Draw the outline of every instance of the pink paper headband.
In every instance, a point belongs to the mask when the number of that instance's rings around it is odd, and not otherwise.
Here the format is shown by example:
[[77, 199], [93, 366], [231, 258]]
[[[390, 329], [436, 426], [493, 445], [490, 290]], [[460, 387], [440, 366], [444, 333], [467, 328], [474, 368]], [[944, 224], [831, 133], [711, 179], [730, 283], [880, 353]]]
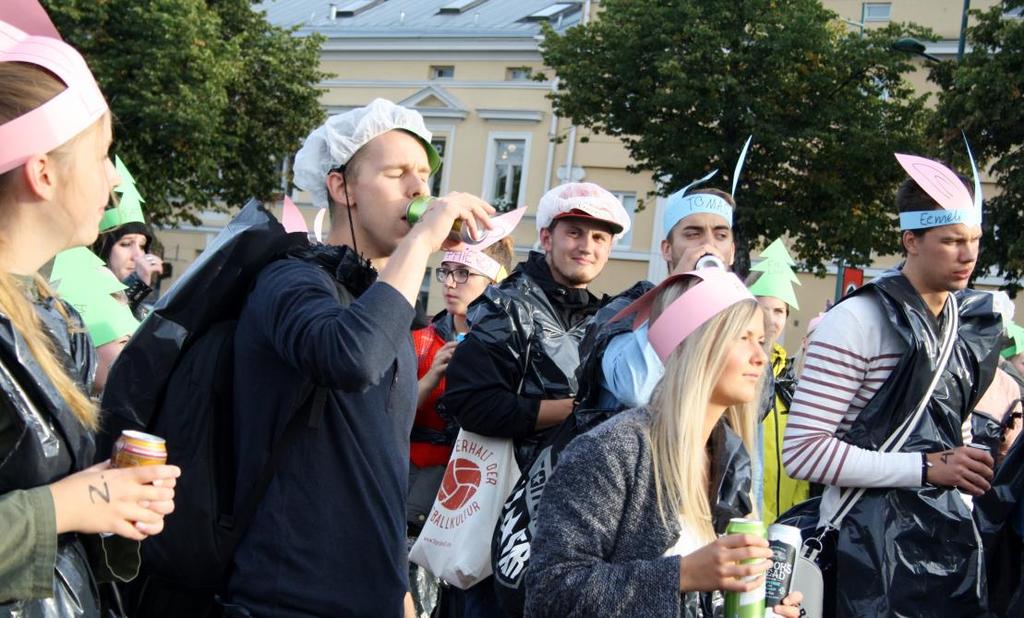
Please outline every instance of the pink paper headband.
[[483, 253], [466, 250], [461, 251], [446, 251], [443, 256], [442, 261], [459, 263], [474, 269], [489, 278], [493, 281], [497, 282], [503, 269], [500, 263]]
[[699, 277], [701, 281], [688, 289], [668, 306], [653, 324], [649, 325], [648, 340], [663, 363], [682, 341], [718, 313], [739, 302], [746, 300], [755, 300], [743, 283], [735, 274], [719, 269], [702, 269], [668, 277], [659, 285], [646, 293], [612, 318], [611, 322], [635, 312], [634, 329], [649, 317], [654, 301], [667, 286], [686, 277]]
[[0, 22], [0, 62], [24, 62], [44, 68], [55, 74], [67, 87], [64, 91], [37, 108], [0, 126], [0, 174], [22, 165], [32, 155], [50, 152], [82, 132], [99, 119], [108, 109], [107, 104], [82, 56], [73, 48], [62, 41], [50, 37], [30, 35], [5, 22]]

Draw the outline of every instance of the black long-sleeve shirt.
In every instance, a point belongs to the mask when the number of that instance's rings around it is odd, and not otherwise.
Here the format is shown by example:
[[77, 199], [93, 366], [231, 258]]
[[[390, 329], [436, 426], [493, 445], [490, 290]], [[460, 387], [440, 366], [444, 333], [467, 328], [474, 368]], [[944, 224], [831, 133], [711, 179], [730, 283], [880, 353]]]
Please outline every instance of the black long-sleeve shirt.
[[255, 616], [402, 616], [403, 597], [407, 589], [406, 508], [409, 438], [416, 402], [416, 364], [409, 330], [415, 311], [396, 289], [381, 281], [373, 284], [349, 306], [343, 306], [335, 282], [322, 268], [292, 258], [273, 263], [263, 271], [239, 319], [235, 342], [235, 426], [239, 489], [251, 487], [259, 475], [305, 381], [331, 388], [319, 427], [305, 432], [285, 451], [268, 490], [235, 556], [229, 601], [248, 607]]

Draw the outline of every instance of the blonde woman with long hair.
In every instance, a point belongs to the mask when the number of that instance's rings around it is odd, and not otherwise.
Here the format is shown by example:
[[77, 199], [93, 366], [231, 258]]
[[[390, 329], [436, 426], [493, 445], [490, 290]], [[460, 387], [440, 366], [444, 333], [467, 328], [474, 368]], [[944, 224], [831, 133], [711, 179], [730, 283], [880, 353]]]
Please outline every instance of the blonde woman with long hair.
[[112, 140], [110, 111], [83, 59], [74, 49], [55, 38], [56, 31], [34, 37], [0, 20], [0, 322], [0, 580], [0, 616], [100, 616], [100, 609], [94, 593], [98, 576], [131, 579], [138, 570], [138, 541], [162, 531], [163, 517], [173, 509], [175, 466], [158, 466], [112, 470], [107, 463], [92, 467], [95, 449], [93, 433], [100, 424], [99, 412], [88, 396], [96, 357], [76, 312], [53, 295], [37, 272], [60, 251], [94, 242], [103, 210], [118, 179], [107, 153]]
[[[750, 457], [758, 396], [765, 370], [764, 321], [758, 304], [735, 275], [714, 268], [671, 277], [621, 313], [641, 321], [650, 316], [649, 341], [665, 365], [665, 374], [648, 407], [626, 411], [573, 441], [564, 452], [540, 502], [527, 577], [527, 616], [712, 616], [721, 601], [721, 591], [750, 591], [761, 585], [771, 554], [764, 538], [747, 535], [716, 536], [731, 517], [750, 515]], [[797, 618], [800, 593], [793, 593], [774, 609], [779, 615]], [[748, 559], [762, 559], [752, 564], [739, 564]]]

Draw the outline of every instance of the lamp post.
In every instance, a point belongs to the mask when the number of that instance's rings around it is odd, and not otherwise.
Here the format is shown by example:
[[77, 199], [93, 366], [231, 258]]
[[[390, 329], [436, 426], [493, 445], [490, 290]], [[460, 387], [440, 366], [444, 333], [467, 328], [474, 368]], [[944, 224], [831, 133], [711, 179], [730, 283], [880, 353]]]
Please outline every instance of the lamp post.
[[891, 46], [891, 49], [902, 52], [923, 57], [930, 61], [938, 63], [942, 60], [933, 55], [926, 53], [926, 46], [921, 42], [913, 38], [907, 37], [896, 40]]
[[958, 44], [957, 59], [958, 63], [962, 60], [965, 50], [966, 36], [966, 32], [968, 25], [968, 21], [970, 6], [970, 0], [964, 0], [959, 40]]
[[[932, 62], [940, 62], [942, 60], [925, 52], [926, 46], [915, 38], [900, 38], [892, 45], [892, 49], [903, 52], [923, 57]], [[970, 7], [970, 0], [964, 0], [963, 4], [957, 52], [957, 62], [962, 61], [965, 52], [966, 40]]]

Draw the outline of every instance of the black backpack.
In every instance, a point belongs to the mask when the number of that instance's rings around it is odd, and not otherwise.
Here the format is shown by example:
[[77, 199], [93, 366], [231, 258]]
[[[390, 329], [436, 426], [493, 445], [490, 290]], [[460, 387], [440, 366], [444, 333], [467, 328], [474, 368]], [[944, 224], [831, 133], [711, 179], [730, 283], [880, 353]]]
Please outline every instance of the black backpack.
[[580, 344], [581, 363], [577, 370], [577, 382], [580, 386], [574, 405], [573, 413], [537, 448], [535, 457], [529, 464], [506, 500], [492, 537], [491, 554], [495, 590], [502, 609], [507, 616], [522, 616], [524, 611], [525, 593], [524, 579], [530, 556], [530, 545], [535, 527], [533, 519], [546, 484], [556, 466], [560, 452], [577, 436], [583, 434], [623, 409], [621, 405], [603, 407], [599, 405], [602, 376], [601, 361], [609, 340], [632, 329], [632, 320], [622, 319], [609, 323], [610, 319], [635, 300], [654, 287], [650, 282], [642, 281], [608, 301], [595, 315]]
[[270, 262], [308, 244], [304, 234], [289, 234], [260, 203], [252, 201], [237, 215], [184, 276], [158, 303], [113, 365], [104, 395], [105, 427], [99, 439], [98, 459], [106, 459], [111, 445], [123, 429], [139, 429], [166, 439], [169, 463], [183, 468], [175, 490], [175, 512], [165, 519], [163, 532], [143, 542], [141, 575], [126, 588], [126, 603], [133, 616], [219, 616], [215, 595], [223, 589], [231, 568], [233, 553], [270, 482], [282, 451], [303, 428], [318, 426], [328, 391], [310, 383], [303, 386], [293, 405], [292, 415], [278, 439], [256, 485], [236, 505], [235, 464], [233, 445], [233, 352], [236, 320], [260, 271]]

